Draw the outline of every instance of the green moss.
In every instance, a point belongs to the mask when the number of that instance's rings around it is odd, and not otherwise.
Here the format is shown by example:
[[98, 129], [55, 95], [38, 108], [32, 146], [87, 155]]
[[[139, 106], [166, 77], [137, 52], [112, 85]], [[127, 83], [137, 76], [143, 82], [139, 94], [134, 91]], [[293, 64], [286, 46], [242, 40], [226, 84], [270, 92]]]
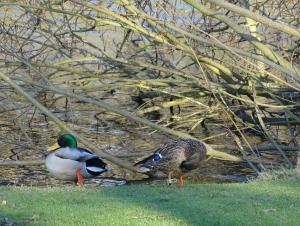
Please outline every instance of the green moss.
[[247, 184], [211, 184], [189, 185], [183, 188], [172, 188], [160, 185], [152, 186], [136, 185], [106, 188], [86, 188], [82, 189], [74, 187], [56, 188], [6, 187], [0, 187], [0, 223], [5, 218], [12, 222], [41, 225], [170, 225], [295, 225], [299, 224], [300, 209], [299, 182], [295, 181], [261, 181]]

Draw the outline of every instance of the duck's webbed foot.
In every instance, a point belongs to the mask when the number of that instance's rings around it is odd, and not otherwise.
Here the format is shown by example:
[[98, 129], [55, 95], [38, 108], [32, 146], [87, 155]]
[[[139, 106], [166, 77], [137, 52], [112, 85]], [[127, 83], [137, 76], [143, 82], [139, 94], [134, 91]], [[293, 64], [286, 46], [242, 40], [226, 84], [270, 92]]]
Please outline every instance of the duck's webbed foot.
[[77, 185], [81, 187], [83, 187], [84, 183], [84, 179], [80, 172], [80, 168], [79, 167], [76, 171], [77, 181]]

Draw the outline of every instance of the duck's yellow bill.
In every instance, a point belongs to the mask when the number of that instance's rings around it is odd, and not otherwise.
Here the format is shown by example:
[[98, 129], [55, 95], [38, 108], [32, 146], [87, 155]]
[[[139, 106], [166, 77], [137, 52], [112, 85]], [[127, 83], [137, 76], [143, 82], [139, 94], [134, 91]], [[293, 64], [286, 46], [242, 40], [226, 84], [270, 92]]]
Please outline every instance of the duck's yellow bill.
[[49, 152], [53, 151], [59, 148], [60, 147], [58, 143], [56, 143], [54, 144], [47, 149]]

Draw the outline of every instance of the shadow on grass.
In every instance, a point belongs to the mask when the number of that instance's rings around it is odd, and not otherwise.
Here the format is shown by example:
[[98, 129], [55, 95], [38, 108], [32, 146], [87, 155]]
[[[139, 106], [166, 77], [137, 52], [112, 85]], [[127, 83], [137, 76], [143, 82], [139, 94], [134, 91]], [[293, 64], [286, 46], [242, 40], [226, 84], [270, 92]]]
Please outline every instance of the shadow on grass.
[[158, 212], [167, 214], [175, 218], [181, 219], [188, 225], [298, 225], [300, 220], [296, 217], [299, 216], [300, 199], [296, 192], [297, 183], [291, 189], [291, 184], [277, 183], [274, 184], [270, 183], [236, 184], [208, 185], [210, 184], [200, 185], [192, 185], [182, 188], [173, 188], [165, 186], [154, 186], [156, 187], [142, 185], [137, 191], [135, 186], [128, 186], [126, 190], [119, 192], [123, 188], [118, 188], [106, 191], [105, 194], [113, 197], [121, 201], [141, 206], [141, 208], [152, 209]]
[[18, 220], [16, 220], [16, 216], [10, 215], [2, 215], [0, 212], [0, 226], [22, 226], [29, 225], [33, 223], [34, 223], [35, 219], [29, 218], [25, 216], [23, 217], [25, 218], [18, 218]]

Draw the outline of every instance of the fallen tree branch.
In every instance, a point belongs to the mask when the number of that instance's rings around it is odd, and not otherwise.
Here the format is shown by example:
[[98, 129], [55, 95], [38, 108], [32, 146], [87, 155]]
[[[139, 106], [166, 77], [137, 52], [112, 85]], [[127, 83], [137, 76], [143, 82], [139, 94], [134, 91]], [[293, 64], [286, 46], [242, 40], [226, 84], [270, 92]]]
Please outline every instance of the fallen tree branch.
[[2, 73], [0, 71], [0, 78], [6, 82], [15, 89], [18, 93], [24, 97], [29, 101], [42, 112], [46, 115], [54, 122], [64, 131], [72, 133], [80, 142], [97, 153], [102, 157], [118, 165], [135, 172], [136, 170], [130, 163], [115, 157], [99, 149], [94, 145], [77, 133], [69, 128], [66, 124], [59, 119], [44, 106], [37, 101], [26, 92], [18, 85], [8, 77]]
[[[45, 160], [46, 159], [38, 159], [34, 160], [0, 160], [0, 166], [17, 166], [24, 165], [22, 166], [39, 165], [43, 165]], [[235, 151], [239, 150], [239, 147], [235, 145], [227, 145], [229, 144], [223, 145], [217, 144], [215, 145], [211, 144], [210, 147], [216, 150], [226, 150]], [[271, 144], [260, 144], [262, 145], [257, 145], [253, 146], [253, 149], [258, 151], [261, 152], [265, 151], [272, 150], [276, 151], [276, 147], [275, 147]], [[297, 147], [292, 147], [284, 145], [278, 145], [280, 146], [282, 150], [287, 151], [296, 152], [300, 151]], [[118, 154], [113, 156], [117, 157], [126, 157], [129, 155], [121, 154]], [[132, 154], [129, 156], [134, 157], [142, 157], [142, 155], [138, 154]], [[250, 151], [250, 149], [249, 148], [245, 146], [244, 149], [246, 151]], [[299, 162], [299, 167], [300, 165], [300, 160]]]
[[[65, 96], [71, 97], [87, 103], [90, 103], [94, 105], [123, 116], [135, 122], [141, 123], [146, 125], [152, 128], [168, 134], [182, 138], [189, 139], [193, 139], [197, 140], [196, 138], [186, 133], [181, 132], [170, 129], [156, 124], [146, 119], [136, 116], [131, 113], [124, 110], [117, 109], [111, 106], [104, 102], [90, 98], [80, 96], [73, 93], [69, 93], [61, 89], [56, 88], [53, 86], [45, 86], [35, 82], [26, 79], [20, 78], [13, 78], [35, 86], [40, 87], [53, 92], [61, 94]], [[207, 153], [217, 159], [219, 159], [238, 162], [243, 160], [241, 158], [222, 152], [214, 150], [211, 146], [203, 142], [207, 149]], [[0, 73], [0, 79], [4, 75]], [[101, 156], [101, 152], [97, 152], [100, 156]]]
[[[217, 150], [229, 150], [234, 151], [239, 150], [239, 147], [235, 145], [231, 145], [225, 144], [227, 145], [222, 145], [216, 144], [218, 145], [209, 145], [213, 148]], [[275, 150], [276, 148], [274, 145], [270, 144], [262, 144], [260, 145], [256, 145], [251, 148], [258, 151], [260, 151], [259, 152], [271, 150]], [[278, 145], [282, 150], [286, 151], [290, 151], [295, 152], [300, 151], [297, 147], [293, 147], [284, 145]], [[250, 151], [250, 149], [249, 148], [245, 146], [244, 149], [246, 151]]]
[[37, 159], [35, 160], [0, 160], [0, 166], [25, 166], [38, 165], [42, 165], [46, 162], [45, 161], [44, 159]]

